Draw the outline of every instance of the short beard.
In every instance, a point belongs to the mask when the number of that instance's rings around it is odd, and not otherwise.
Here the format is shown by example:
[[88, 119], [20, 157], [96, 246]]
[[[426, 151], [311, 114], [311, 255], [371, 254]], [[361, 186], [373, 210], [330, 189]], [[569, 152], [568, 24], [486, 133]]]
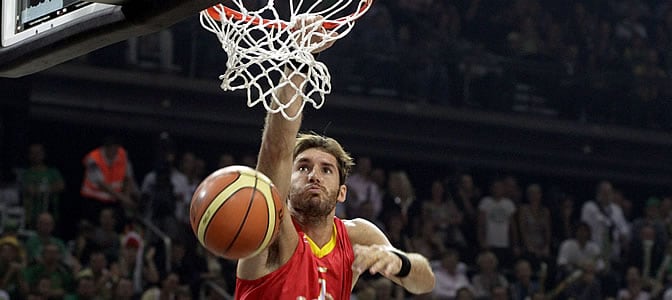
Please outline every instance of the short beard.
[[291, 214], [300, 224], [307, 225], [313, 225], [323, 223], [329, 220], [326, 219], [335, 208], [337, 204], [336, 194], [327, 194], [327, 201], [321, 198], [319, 202], [311, 199], [301, 199], [304, 194], [292, 194], [290, 199], [299, 199], [301, 200], [295, 201], [290, 201], [290, 210]]

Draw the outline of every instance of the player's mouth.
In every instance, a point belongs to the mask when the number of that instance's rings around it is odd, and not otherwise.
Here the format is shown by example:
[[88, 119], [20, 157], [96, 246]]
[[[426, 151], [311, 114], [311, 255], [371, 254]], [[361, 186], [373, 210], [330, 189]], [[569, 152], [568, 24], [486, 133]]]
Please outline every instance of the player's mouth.
[[306, 190], [309, 193], [321, 193], [322, 191], [322, 187], [318, 185], [309, 185]]

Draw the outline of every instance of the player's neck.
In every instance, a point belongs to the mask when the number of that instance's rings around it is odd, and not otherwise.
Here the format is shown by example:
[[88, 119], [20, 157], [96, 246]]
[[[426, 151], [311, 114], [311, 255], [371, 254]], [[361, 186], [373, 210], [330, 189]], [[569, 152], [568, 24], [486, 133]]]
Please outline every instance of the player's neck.
[[303, 232], [317, 245], [321, 247], [330, 241], [333, 233], [333, 216], [329, 216], [318, 220], [302, 220], [298, 217], [297, 220]]

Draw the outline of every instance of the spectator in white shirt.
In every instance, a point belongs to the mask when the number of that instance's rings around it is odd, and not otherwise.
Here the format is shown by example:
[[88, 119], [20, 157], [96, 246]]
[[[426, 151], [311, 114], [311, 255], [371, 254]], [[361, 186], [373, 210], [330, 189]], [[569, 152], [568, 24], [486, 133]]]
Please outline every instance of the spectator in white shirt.
[[591, 233], [590, 226], [582, 221], [576, 228], [575, 238], [568, 239], [562, 242], [559, 248], [557, 258], [557, 264], [561, 271], [562, 275], [567, 275], [580, 268], [582, 263], [586, 261], [593, 261], [597, 270], [601, 271], [605, 266], [604, 260], [602, 259], [600, 247], [595, 242], [591, 241]]
[[502, 180], [496, 180], [492, 182], [490, 196], [484, 197], [479, 204], [478, 235], [480, 245], [482, 249], [486, 249], [494, 253], [500, 261], [503, 267], [507, 268], [513, 266], [513, 254], [511, 250], [515, 245], [512, 234], [513, 230], [511, 228], [516, 208], [513, 202], [504, 196], [504, 186]]
[[605, 250], [603, 254], [611, 260], [617, 261], [621, 254], [621, 248], [628, 242], [630, 235], [630, 226], [624, 217], [622, 209], [612, 201], [613, 197], [613, 187], [611, 183], [607, 181], [601, 181], [597, 186], [595, 200], [587, 201], [583, 206], [581, 212], [581, 220], [589, 225], [591, 229], [591, 240], [598, 244], [600, 248]]
[[466, 265], [460, 262], [459, 252], [452, 248], [448, 248], [442, 256], [441, 260], [434, 261], [431, 263], [436, 279], [436, 285], [432, 293], [433, 299], [441, 300], [442, 299], [454, 299], [457, 295], [457, 291], [463, 287], [472, 288], [466, 273]]

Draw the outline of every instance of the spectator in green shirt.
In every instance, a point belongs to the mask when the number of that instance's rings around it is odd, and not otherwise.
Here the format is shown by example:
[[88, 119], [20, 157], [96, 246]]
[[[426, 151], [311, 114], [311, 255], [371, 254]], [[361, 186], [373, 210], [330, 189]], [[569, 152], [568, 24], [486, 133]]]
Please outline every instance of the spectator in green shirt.
[[60, 207], [59, 198], [65, 187], [63, 178], [59, 170], [55, 168], [47, 166], [45, 162], [46, 156], [46, 152], [42, 144], [31, 144], [28, 148], [28, 154], [29, 166], [22, 175], [21, 184], [22, 201], [26, 212], [26, 227], [33, 230], [37, 224], [40, 213], [49, 212], [59, 221], [59, 213]]
[[35, 235], [30, 236], [26, 242], [27, 258], [29, 263], [40, 260], [40, 255], [43, 251], [44, 245], [49, 244], [54, 244], [59, 250], [60, 257], [64, 263], [69, 259], [70, 255], [67, 250], [63, 241], [52, 234], [55, 226], [53, 217], [49, 213], [45, 212], [39, 215], [37, 224], [36, 233]]
[[38, 290], [48, 299], [63, 299], [67, 292], [72, 291], [73, 283], [73, 278], [71, 270], [61, 262], [61, 257], [59, 246], [52, 243], [43, 244], [41, 259], [36, 263], [24, 269], [23, 274], [24, 280], [22, 284], [22, 289], [27, 293], [34, 290]]

